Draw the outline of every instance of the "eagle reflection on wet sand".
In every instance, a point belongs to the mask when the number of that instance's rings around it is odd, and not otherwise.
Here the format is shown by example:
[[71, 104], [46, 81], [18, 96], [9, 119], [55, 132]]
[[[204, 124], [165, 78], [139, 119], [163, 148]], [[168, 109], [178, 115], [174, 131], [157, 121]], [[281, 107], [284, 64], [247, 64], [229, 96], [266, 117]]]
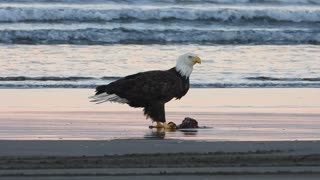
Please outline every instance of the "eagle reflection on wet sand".
[[[159, 128], [155, 128], [145, 134], [144, 139], [165, 139], [167, 134], [168, 136], [169, 134], [169, 138], [170, 136], [171, 135], [180, 133], [178, 134], [182, 134], [181, 133], [186, 137], [193, 137], [197, 136], [198, 130], [196, 129], [173, 129]], [[171, 137], [175, 137], [173, 136], [171, 136]]]

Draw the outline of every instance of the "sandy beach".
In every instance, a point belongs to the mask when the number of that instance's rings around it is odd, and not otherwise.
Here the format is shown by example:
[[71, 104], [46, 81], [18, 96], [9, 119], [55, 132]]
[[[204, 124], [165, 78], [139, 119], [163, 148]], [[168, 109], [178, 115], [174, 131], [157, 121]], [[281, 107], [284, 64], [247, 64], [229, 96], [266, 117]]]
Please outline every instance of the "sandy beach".
[[[320, 91], [316, 89], [191, 89], [188, 95], [180, 101], [175, 101], [168, 103], [167, 110], [168, 121], [180, 122], [183, 118], [188, 116], [197, 119], [201, 128], [196, 130], [167, 132], [152, 130], [147, 127], [152, 123], [143, 117], [141, 109], [133, 109], [125, 105], [113, 104], [106, 104], [98, 105], [90, 103], [87, 98], [93, 91], [89, 89], [2, 89], [0, 95], [1, 99], [0, 106], [0, 179], [49, 179], [53, 177], [60, 179], [84, 179], [88, 178], [129, 179], [160, 179], [164, 176], [168, 179], [192, 179], [196, 177], [202, 179], [218, 178], [223, 179], [281, 179], [285, 178], [294, 179], [318, 179], [320, 172], [319, 164], [320, 140], [320, 103], [317, 98]], [[21, 101], [10, 101], [15, 98]], [[206, 97], [210, 97], [211, 101], [207, 101]]]
[[[220, 179], [225, 180], [275, 180], [320, 180], [320, 43], [320, 0], [165, 0], [0, 0], [0, 180], [85, 180], [89, 179], [134, 180], [194, 180]], [[132, 108], [125, 104], [110, 103], [110, 101], [145, 107], [145, 114], [156, 121], [174, 122], [179, 128], [173, 130], [151, 128], [157, 125], [145, 117], [141, 108]], [[198, 123], [199, 128], [182, 129], [179, 125], [187, 117], [195, 119]], [[88, 98], [96, 94], [94, 100], [103, 104], [95, 104]], [[183, 99], [166, 102], [174, 96]]]

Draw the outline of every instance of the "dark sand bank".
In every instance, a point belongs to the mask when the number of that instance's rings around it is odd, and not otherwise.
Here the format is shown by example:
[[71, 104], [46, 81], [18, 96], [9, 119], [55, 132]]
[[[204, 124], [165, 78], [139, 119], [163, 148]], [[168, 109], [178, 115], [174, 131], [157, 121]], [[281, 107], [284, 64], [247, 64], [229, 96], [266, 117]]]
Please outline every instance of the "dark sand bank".
[[120, 178], [120, 176], [135, 177], [139, 176], [143, 177], [152, 176], [169, 176], [176, 177], [198, 175], [204, 176], [233, 175], [255, 175], [274, 176], [296, 174], [300, 176], [304, 174], [313, 178], [320, 174], [320, 141], [312, 141], [244, 142], [212, 142], [169, 140], [113, 140], [111, 141], [0, 141], [0, 177], [8, 178], [33, 177], [69, 177], [80, 176], [91, 177], [101, 176]]
[[319, 176], [318, 175], [294, 174], [289, 175], [287, 174], [282, 174], [278, 175], [240, 175], [242, 176], [236, 175], [200, 175], [202, 176], [196, 175], [175, 175], [157, 176], [153, 175], [139, 176], [97, 176], [93, 178], [92, 177], [84, 176], [78, 176], [74, 177], [70, 176], [56, 176], [51, 178], [42, 176], [36, 177], [6, 177], [2, 179], [7, 180], [44, 180], [42, 179], [51, 180], [86, 180], [90, 179], [99, 180], [107, 180], [105, 179], [112, 180], [151, 180], [149, 179], [156, 180], [164, 180], [162, 179], [171, 180], [195, 180], [193, 179], [202, 180], [209, 180], [213, 179], [224, 180], [318, 180]]
[[19, 156], [80, 156], [84, 155], [89, 156], [119, 155], [138, 154], [150, 154], [161, 153], [163, 154], [174, 153], [231, 153], [268, 152], [272, 153], [277, 152], [296, 155], [312, 154], [316, 154], [320, 152], [320, 141], [254, 141], [250, 142], [230, 141], [213, 142], [205, 141], [165, 140], [124, 140], [97, 141], [95, 140], [81, 140], [77, 141], [67, 140], [63, 141], [55, 140], [8, 140], [0, 140], [0, 157]]

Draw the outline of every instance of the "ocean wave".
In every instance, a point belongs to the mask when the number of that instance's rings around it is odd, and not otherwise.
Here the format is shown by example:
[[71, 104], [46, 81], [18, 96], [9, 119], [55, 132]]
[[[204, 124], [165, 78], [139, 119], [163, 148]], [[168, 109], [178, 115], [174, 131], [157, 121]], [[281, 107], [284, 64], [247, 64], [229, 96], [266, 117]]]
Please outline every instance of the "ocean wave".
[[[121, 78], [116, 76], [91, 77], [85, 76], [41, 76], [37, 77], [27, 76], [5, 76], [0, 78], [0, 88], [5, 88], [9, 89], [13, 88], [23, 88], [27, 89], [38, 88], [94, 88], [99, 85], [103, 84], [107, 84], [111, 82]], [[201, 82], [191, 81], [191, 87], [194, 88], [320, 88], [320, 78], [278, 78], [262, 76], [258, 76], [256, 77], [251, 77], [243, 78], [247, 81], [241, 82]]]
[[122, 78], [120, 77], [108, 76], [110, 77], [105, 76], [100, 78], [94, 77], [80, 77], [76, 76], [64, 77], [46, 76], [40, 77], [36, 77], [18, 76], [10, 76], [6, 77], [0, 77], [0, 81], [75, 81], [92, 80], [114, 80]]
[[[58, 76], [43, 76], [39, 77], [19, 76], [6, 76], [4, 77], [0, 77], [0, 81], [9, 81], [7, 82], [14, 81], [79, 81], [100, 80], [110, 80], [110, 81], [119, 79], [122, 77], [112, 76], [95, 77], [77, 76], [68, 76], [64, 77]], [[245, 79], [249, 80], [258, 81], [279, 81], [290, 82], [299, 81], [316, 82], [320, 81], [320, 77], [310, 78], [284, 78], [272, 77], [262, 76], [258, 76], [256, 77], [246, 77]], [[194, 84], [194, 86], [198, 87], [205, 86], [211, 86], [211, 84]], [[218, 84], [213, 84], [213, 86], [217, 87], [220, 85]]]
[[281, 78], [271, 77], [263, 76], [260, 76], [256, 77], [247, 77], [246, 79], [250, 80], [263, 81], [308, 81], [315, 82], [320, 81], [320, 78]]
[[320, 9], [297, 9], [275, 8], [266, 8], [262, 9], [256, 8], [250, 8], [246, 9], [242, 8], [234, 8], [218, 7], [211, 9], [178, 8], [139, 8], [104, 9], [63, 8], [36, 8], [24, 7], [26, 8], [18, 7], [4, 7], [0, 9], [0, 22], [22, 22], [26, 21], [47, 22], [67, 21], [86, 22], [93, 22], [119, 20], [140, 20], [144, 21], [149, 20], [165, 20], [172, 19], [196, 21], [205, 20], [224, 22], [247, 21], [255, 20], [264, 22], [268, 21], [275, 22], [273, 21], [296, 22], [294, 23], [307, 22], [311, 23], [320, 22]]
[[[191, 88], [320, 88], [320, 83], [202, 83], [200, 84], [191, 84]], [[101, 85], [101, 83], [97, 84], [90, 83], [84, 84], [60, 83], [62, 84], [37, 84], [29, 83], [19, 84], [11, 83], [1, 84], [0, 82], [0, 88], [5, 89], [14, 89], [18, 88], [25, 89], [30, 89], [39, 88], [37, 89], [46, 88], [88, 88], [93, 89], [97, 87], [95, 86]]]
[[[0, 88], [23, 88], [27, 89], [38, 88], [94, 88], [98, 85], [107, 84], [113, 81], [121, 78], [122, 77], [110, 76], [97, 77], [77, 76], [67, 76], [63, 77], [59, 76], [43, 76], [39, 77], [23, 76], [8, 76], [6, 77], [0, 77]], [[256, 77], [249, 77], [245, 78], [249, 82], [238, 83], [234, 82], [204, 83], [191, 82], [191, 87], [194, 88], [320, 88], [320, 78], [278, 78], [262, 76]]]
[[52, 30], [48, 29], [42, 30], [6, 30], [0, 31], [0, 43], [23, 44], [110, 44], [114, 43], [123, 44], [154, 44], [177, 43], [200, 43], [223, 44], [246, 44], [250, 43], [257, 44], [320, 44], [320, 30], [258, 30], [212, 30], [208, 31], [204, 30], [171, 30], [129, 29], [124, 28], [106, 29], [95, 29], [68, 30]]
[[202, 84], [191, 84], [191, 87], [196, 88], [318, 88], [320, 87], [320, 83], [204, 83]]
[[90, 2], [87, 1], [89, 0], [0, 0], [0, 2], [5, 3], [64, 3], [77, 4], [98, 3], [111, 3], [132, 4], [197, 4], [201, 3], [218, 4], [241, 4], [245, 3], [252, 4], [296, 4], [311, 5], [320, 4], [320, 1], [316, 0], [200, 0], [202, 1], [196, 0], [90, 0]]
[[34, 89], [51, 88], [75, 88], [92, 88], [92, 89], [96, 87], [98, 85], [92, 84], [58, 84], [0, 84], [0, 88], [5, 89]]

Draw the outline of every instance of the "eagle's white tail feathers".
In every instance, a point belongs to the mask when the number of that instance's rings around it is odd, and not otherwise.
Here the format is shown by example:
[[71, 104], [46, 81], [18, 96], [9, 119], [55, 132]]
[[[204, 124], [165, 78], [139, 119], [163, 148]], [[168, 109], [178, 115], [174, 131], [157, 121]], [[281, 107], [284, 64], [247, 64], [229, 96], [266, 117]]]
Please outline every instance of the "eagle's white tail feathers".
[[120, 97], [114, 94], [111, 94], [103, 93], [101, 94], [89, 97], [90, 98], [92, 99], [91, 102], [96, 102], [94, 103], [100, 104], [106, 102], [115, 102], [123, 104], [128, 103], [128, 100], [124, 98], [120, 98]]

